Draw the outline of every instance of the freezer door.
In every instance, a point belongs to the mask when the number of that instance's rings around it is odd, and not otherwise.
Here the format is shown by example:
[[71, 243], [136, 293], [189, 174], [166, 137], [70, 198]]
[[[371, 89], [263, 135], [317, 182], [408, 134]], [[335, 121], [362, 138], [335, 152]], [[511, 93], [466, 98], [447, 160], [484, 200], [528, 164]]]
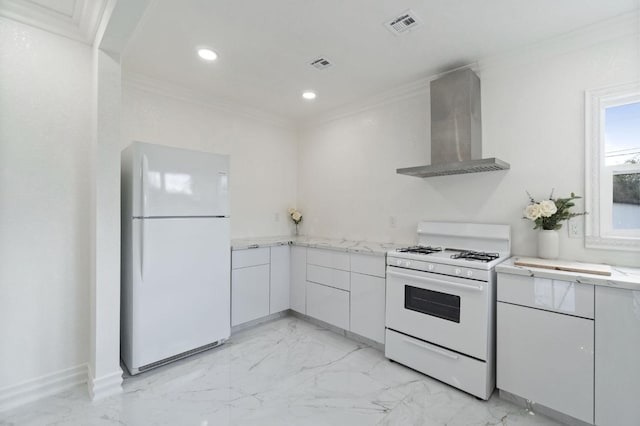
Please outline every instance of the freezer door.
[[133, 217], [212, 216], [229, 216], [228, 184], [229, 157], [227, 156], [157, 145], [135, 142], [132, 168], [133, 194]]
[[166, 218], [161, 219], [137, 219], [133, 220], [134, 257], [132, 302], [130, 306], [132, 316], [131, 345], [131, 365], [127, 365], [131, 370], [229, 337], [230, 333], [230, 233], [229, 218]]

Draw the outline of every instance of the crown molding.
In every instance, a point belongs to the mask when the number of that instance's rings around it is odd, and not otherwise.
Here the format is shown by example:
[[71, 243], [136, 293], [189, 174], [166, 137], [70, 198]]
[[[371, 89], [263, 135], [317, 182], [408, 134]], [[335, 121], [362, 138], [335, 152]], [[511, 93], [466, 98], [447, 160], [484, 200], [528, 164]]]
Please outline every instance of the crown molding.
[[[560, 55], [596, 44], [618, 39], [622, 37], [636, 35], [640, 36], [640, 7], [639, 9], [563, 34], [554, 37], [480, 59], [475, 63], [458, 68], [471, 68], [479, 74], [484, 70], [499, 67], [505, 67], [519, 66], [548, 57]], [[413, 97], [427, 94], [429, 89], [429, 82], [452, 70], [422, 78], [414, 81], [332, 110], [312, 119], [304, 120], [299, 124], [302, 129], [311, 128], [373, 109]]]
[[122, 85], [197, 105], [220, 110], [255, 120], [261, 121], [271, 125], [286, 128], [294, 128], [294, 122], [290, 119], [275, 115], [259, 109], [246, 106], [235, 102], [212, 96], [205, 92], [200, 92], [175, 84], [160, 80], [138, 73], [123, 71], [122, 76]]
[[483, 58], [478, 61], [480, 70], [490, 69], [498, 67], [505, 67], [523, 66], [527, 64], [581, 50], [588, 47], [618, 39], [633, 36], [640, 37], [640, 6], [639, 9], [565, 33], [543, 40]]
[[433, 78], [423, 78], [362, 99], [331, 110], [314, 118], [304, 119], [299, 122], [299, 127], [302, 129], [315, 127], [360, 113], [404, 100], [419, 96], [424, 96], [428, 93], [429, 83]]
[[37, 28], [90, 45], [92, 44], [108, 0], [74, 0], [70, 8], [55, 7], [52, 1], [50, 7], [43, 2], [24, 0], [0, 0], [0, 16]]
[[426, 96], [429, 92], [429, 88], [430, 82], [450, 72], [468, 68], [478, 72], [478, 63], [473, 63], [464, 65], [459, 67], [418, 79], [394, 88], [384, 91], [378, 93], [362, 99], [331, 110], [314, 118], [303, 120], [299, 123], [301, 129], [311, 128], [373, 109], [398, 102], [418, 96]]

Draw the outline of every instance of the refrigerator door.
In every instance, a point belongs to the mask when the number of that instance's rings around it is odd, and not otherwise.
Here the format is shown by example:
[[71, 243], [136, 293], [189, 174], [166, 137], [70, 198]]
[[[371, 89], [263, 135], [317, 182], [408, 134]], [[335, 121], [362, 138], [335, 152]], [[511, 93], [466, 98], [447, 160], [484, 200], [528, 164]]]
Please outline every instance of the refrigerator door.
[[133, 280], [131, 312], [131, 340], [130, 361], [125, 359], [130, 370], [230, 337], [230, 227], [228, 218], [164, 218], [160, 219], [133, 219]]
[[134, 153], [132, 157], [133, 203], [133, 217], [229, 216], [228, 176], [229, 166], [229, 157], [227, 156], [138, 142], [134, 142]]

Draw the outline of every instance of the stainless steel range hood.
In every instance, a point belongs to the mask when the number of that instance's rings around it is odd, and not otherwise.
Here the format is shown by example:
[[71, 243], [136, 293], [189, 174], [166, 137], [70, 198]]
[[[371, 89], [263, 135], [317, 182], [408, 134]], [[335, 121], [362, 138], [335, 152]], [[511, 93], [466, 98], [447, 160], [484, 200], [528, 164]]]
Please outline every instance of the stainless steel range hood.
[[480, 95], [480, 81], [477, 75], [470, 69], [461, 69], [447, 74], [431, 82], [431, 165], [403, 168], [397, 169], [397, 173], [423, 178], [437, 176], [503, 170], [510, 169], [510, 164], [496, 158], [482, 158]]

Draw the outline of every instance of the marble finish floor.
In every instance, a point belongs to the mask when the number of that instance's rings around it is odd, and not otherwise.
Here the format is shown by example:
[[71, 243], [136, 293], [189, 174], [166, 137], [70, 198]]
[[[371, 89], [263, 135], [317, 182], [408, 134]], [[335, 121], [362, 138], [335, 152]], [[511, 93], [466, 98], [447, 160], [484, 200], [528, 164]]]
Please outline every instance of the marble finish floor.
[[122, 394], [93, 403], [89, 400], [85, 386], [0, 414], [0, 425], [193, 425], [197, 426], [240, 425], [495, 425], [557, 425], [543, 416], [530, 414], [525, 410], [498, 398], [496, 392], [489, 401], [485, 402], [388, 360], [377, 350], [295, 317], [287, 317], [238, 332], [223, 346], [138, 376], [125, 378]]

